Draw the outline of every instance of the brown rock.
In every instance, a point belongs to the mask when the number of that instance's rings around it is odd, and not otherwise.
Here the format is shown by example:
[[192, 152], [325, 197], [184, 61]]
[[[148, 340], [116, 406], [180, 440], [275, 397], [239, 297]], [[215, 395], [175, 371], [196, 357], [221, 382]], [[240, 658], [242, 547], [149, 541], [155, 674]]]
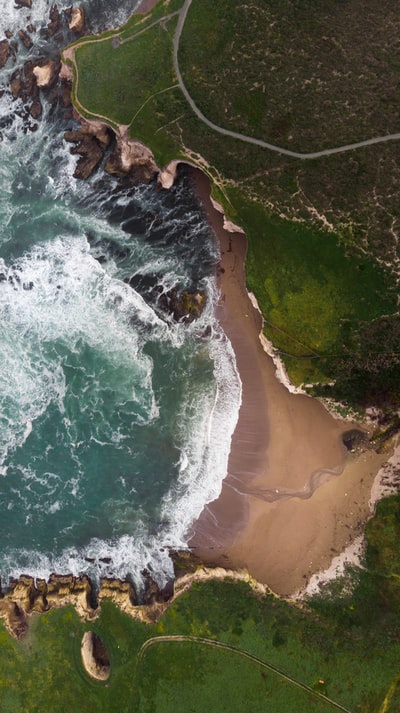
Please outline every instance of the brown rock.
[[109, 598], [117, 604], [122, 604], [127, 601], [130, 605], [137, 605], [137, 596], [133, 584], [127, 581], [123, 581], [117, 578], [109, 578], [103, 577], [100, 581], [99, 599]]
[[71, 149], [71, 154], [78, 154], [82, 157], [78, 161], [73, 175], [75, 178], [86, 179], [91, 176], [100, 163], [103, 157], [103, 153], [96, 140], [94, 137], [86, 136], [80, 141], [80, 143]]
[[89, 631], [84, 633], [81, 644], [81, 654], [83, 664], [88, 674], [95, 679], [98, 680], [104, 681], [108, 679], [110, 674], [110, 661], [107, 650], [102, 640], [93, 632]]
[[27, 27], [27, 31], [32, 34], [32, 33], [36, 32], [36, 29], [34, 25], [33, 24], [29, 24]]
[[4, 67], [10, 55], [11, 51], [11, 47], [9, 41], [6, 39], [0, 42], [0, 68]]
[[60, 97], [61, 103], [64, 108], [70, 107], [72, 103], [71, 94], [71, 84], [64, 80], [61, 82], [61, 86]]
[[200, 317], [205, 306], [206, 300], [205, 294], [199, 291], [179, 290], [175, 288], [161, 295], [158, 301], [161, 308], [166, 312], [172, 315], [175, 320], [188, 323]]
[[76, 33], [80, 35], [84, 34], [86, 30], [85, 17], [84, 11], [82, 7], [76, 7], [71, 10], [71, 19], [69, 24], [69, 28]]
[[32, 6], [32, 0], [15, 0], [15, 4], [17, 8], [17, 9], [26, 8], [31, 8]]
[[164, 603], [168, 601], [173, 597], [174, 591], [174, 587], [173, 580], [171, 580], [162, 588], [159, 587], [146, 568], [142, 573], [145, 580], [145, 590], [143, 596], [143, 600], [144, 604], [149, 605], [156, 603]]
[[59, 60], [52, 59], [43, 61], [37, 64], [33, 68], [33, 74], [35, 75], [37, 84], [40, 87], [46, 89], [52, 87], [58, 78], [59, 71], [61, 66]]
[[5, 35], [7, 39], [11, 39], [13, 35], [13, 32], [9, 29], [5, 31]]
[[26, 575], [21, 575], [18, 580], [10, 579], [7, 595], [7, 599], [17, 604], [20, 609], [27, 613], [31, 611], [35, 599], [36, 591], [33, 577]]
[[5, 624], [11, 635], [18, 639], [24, 638], [28, 630], [28, 626], [25, 614], [17, 605], [16, 603], [4, 598], [0, 599], [0, 616], [5, 620]]
[[113, 175], [120, 177], [129, 176], [132, 183], [147, 183], [151, 181], [158, 172], [158, 168], [154, 160], [154, 156], [149, 149], [139, 142], [134, 141], [117, 137], [117, 142], [114, 150], [107, 159], [105, 166], [105, 171]]
[[89, 578], [85, 575], [80, 577], [76, 577], [71, 574], [67, 575], [63, 575], [51, 574], [47, 584], [47, 588], [46, 599], [49, 607], [74, 606], [81, 615], [89, 616], [93, 614], [92, 601], [92, 586]]
[[13, 99], [16, 100], [20, 95], [22, 91], [23, 87], [23, 82], [21, 70], [17, 69], [11, 76], [10, 87]]
[[21, 29], [19, 30], [18, 31], [18, 35], [24, 45], [27, 49], [30, 49], [33, 45], [33, 43], [30, 37], [27, 32], [22, 29]]
[[75, 131], [68, 131], [63, 134], [66, 141], [77, 144], [71, 150], [71, 154], [79, 154], [81, 157], [77, 164], [74, 174], [76, 178], [86, 179], [92, 174], [99, 164], [103, 157], [105, 149], [109, 144], [110, 140], [110, 135], [107, 127], [99, 122], [86, 122], [82, 120], [82, 125], [80, 129]]
[[39, 94], [39, 90], [37, 84], [36, 78], [33, 71], [35, 64], [29, 59], [24, 65], [23, 71], [24, 83], [24, 88], [27, 94], [30, 98], [34, 100], [38, 98]]
[[36, 99], [31, 105], [29, 108], [29, 112], [32, 117], [36, 120], [37, 120], [41, 117], [42, 113], [42, 105], [39, 99]]
[[47, 26], [47, 30], [49, 35], [51, 36], [55, 35], [59, 32], [61, 24], [60, 18], [60, 14], [58, 8], [56, 4], [51, 7], [49, 15], [50, 20]]

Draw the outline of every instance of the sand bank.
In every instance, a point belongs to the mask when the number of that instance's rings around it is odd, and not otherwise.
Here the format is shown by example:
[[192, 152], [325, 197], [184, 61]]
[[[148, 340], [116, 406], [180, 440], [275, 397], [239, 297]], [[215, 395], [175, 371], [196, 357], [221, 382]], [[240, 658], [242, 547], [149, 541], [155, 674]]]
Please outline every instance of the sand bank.
[[353, 425], [335, 419], [319, 401], [304, 395], [290, 393], [276, 377], [273, 361], [264, 351], [259, 338], [262, 323], [260, 314], [252, 305], [245, 287], [244, 263], [247, 245], [245, 236], [240, 233], [229, 233], [223, 229], [223, 216], [214, 209], [209, 197], [209, 182], [205, 175], [194, 169], [193, 179], [211, 224], [219, 239], [221, 248], [220, 300], [217, 309], [218, 317], [233, 346], [243, 387], [243, 397], [237, 426], [233, 435], [227, 473], [219, 498], [205, 507], [191, 534], [190, 546], [208, 564], [216, 564], [233, 568], [246, 567], [252, 576], [281, 595], [290, 595], [303, 587], [313, 574], [327, 568], [333, 558], [361, 533], [363, 525], [370, 514], [369, 502], [372, 485], [376, 474], [388, 455], [369, 451], [357, 456], [348, 454], [342, 443], [341, 434]]

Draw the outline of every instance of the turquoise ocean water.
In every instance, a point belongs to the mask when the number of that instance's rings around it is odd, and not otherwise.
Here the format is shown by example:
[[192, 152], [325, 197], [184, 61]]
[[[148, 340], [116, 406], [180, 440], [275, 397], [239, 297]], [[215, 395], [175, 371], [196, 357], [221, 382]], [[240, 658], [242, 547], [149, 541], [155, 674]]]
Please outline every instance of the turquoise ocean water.
[[[147, 566], [161, 583], [173, 572], [167, 549], [185, 546], [188, 528], [206, 503], [218, 494], [226, 469], [230, 443], [240, 401], [240, 385], [231, 348], [213, 315], [217, 294], [214, 272], [219, 252], [187, 179], [183, 176], [171, 191], [157, 191], [153, 185], [124, 189], [102, 172], [84, 184], [72, 178], [75, 161], [63, 139], [63, 130], [72, 126], [47, 104], [36, 131], [26, 131], [24, 120], [17, 114], [19, 107], [6, 90], [0, 99], [0, 542], [0, 574], [3, 580], [24, 572], [46, 577], [52, 572], [129, 577], [140, 583], [140, 572]], [[160, 311], [155, 294], [177, 286], [206, 291], [207, 306], [199, 321], [179, 325]], [[6, 0], [1, 22], [3, 33], [34, 23], [37, 28], [47, 23], [51, 1], [33, 0], [32, 10], [16, 10], [11, 0]], [[132, 2], [91, 1], [85, 4], [92, 31], [120, 24], [132, 12]], [[37, 58], [47, 45], [38, 30], [32, 50], [19, 49], [16, 62], [2, 70], [1, 85], [6, 86], [9, 75], [29, 57]]]

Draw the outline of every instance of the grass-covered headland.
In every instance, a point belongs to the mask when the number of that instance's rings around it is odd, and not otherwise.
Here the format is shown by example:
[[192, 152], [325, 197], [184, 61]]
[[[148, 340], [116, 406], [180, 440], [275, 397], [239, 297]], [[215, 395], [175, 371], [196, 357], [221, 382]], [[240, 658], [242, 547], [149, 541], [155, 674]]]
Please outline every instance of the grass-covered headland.
[[[129, 135], [151, 147], [160, 166], [175, 158], [200, 165], [212, 177], [214, 195], [223, 205], [229, 217], [244, 227], [249, 241], [247, 268], [248, 285], [258, 299], [265, 318], [265, 331], [285, 362], [289, 375], [296, 384], [314, 384], [313, 392], [355, 405], [378, 405], [390, 412], [400, 401], [400, 320], [398, 312], [400, 141], [389, 141], [312, 159], [295, 158], [215, 132], [195, 114], [183, 94], [173, 65], [173, 44], [183, 0], [161, 0], [148, 16], [134, 16], [124, 27], [95, 38], [84, 38], [75, 44], [74, 100], [83, 115], [107, 120], [112, 126], [129, 124]], [[399, 17], [394, 0], [380, 7], [373, 0], [299, 4], [293, 0], [245, 3], [207, 0], [191, 0], [176, 53], [186, 88], [203, 115], [217, 126], [303, 154], [393, 134], [399, 129], [400, 99], [397, 89]]]
[[[133, 620], [108, 601], [103, 601], [99, 618], [89, 623], [82, 622], [73, 608], [64, 608], [33, 616], [27, 636], [19, 641], [12, 639], [0, 622], [0, 710], [4, 713], [37, 713], [44, 710], [60, 713], [75, 711], [82, 713], [189, 713], [242, 713], [247, 709], [259, 713], [333, 713], [339, 710], [355, 713], [397, 713], [400, 709], [400, 564], [397, 545], [400, 535], [400, 499], [394, 497], [380, 503], [377, 514], [367, 527], [367, 545], [364, 568], [349, 571], [346, 577], [336, 581], [329, 590], [300, 606], [269, 595], [257, 597], [246, 583], [229, 581], [198, 582], [192, 589], [178, 597], [159, 621], [151, 624]], [[83, 632], [93, 630], [106, 645], [112, 673], [106, 683], [89, 678], [82, 664], [80, 646]]]

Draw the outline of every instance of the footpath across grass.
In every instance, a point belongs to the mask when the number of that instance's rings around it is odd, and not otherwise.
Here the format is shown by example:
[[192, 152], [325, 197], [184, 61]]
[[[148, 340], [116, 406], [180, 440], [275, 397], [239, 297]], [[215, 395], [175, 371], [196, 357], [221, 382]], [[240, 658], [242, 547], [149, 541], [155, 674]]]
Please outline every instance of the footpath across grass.
[[[400, 496], [394, 496], [380, 503], [366, 530], [367, 546], [363, 569], [353, 568], [314, 597], [301, 605], [271, 596], [257, 597], [246, 583], [228, 580], [197, 583], [173, 603], [157, 624], [145, 624], [131, 619], [109, 602], [103, 602], [100, 617], [89, 623], [83, 623], [73, 609], [66, 608], [33, 617], [27, 637], [15, 642], [0, 623], [0, 713], [37, 713], [47, 710], [57, 713], [76, 711], [80, 713], [171, 713], [175, 711], [202, 713], [242, 713], [244, 701], [257, 713], [332, 713], [337, 707], [283, 677], [291, 678], [354, 713], [397, 713], [400, 708], [400, 575], [397, 550], [400, 533]], [[81, 638], [85, 630], [93, 630], [100, 636], [108, 650], [111, 666], [110, 679], [104, 683], [92, 680], [83, 668], [80, 653]], [[176, 636], [206, 639], [212, 643], [168, 640]], [[212, 642], [221, 642], [227, 649], [214, 648]], [[284, 676], [272, 671], [269, 667], [277, 668]]]
[[[279, 350], [294, 384], [316, 384], [313, 392], [356, 406], [377, 405], [390, 412], [400, 401], [400, 321], [397, 308], [398, 217], [400, 213], [400, 167], [397, 144], [385, 144], [309, 162], [290, 159], [214, 132], [198, 120], [183, 96], [173, 69], [173, 39], [178, 16], [159, 21], [182, 8], [183, 0], [162, 0], [147, 17], [134, 16], [124, 27], [95, 39], [85, 38], [74, 44], [77, 70], [74, 92], [79, 107], [87, 117], [107, 116], [111, 125], [129, 124], [129, 135], [151, 147], [160, 166], [175, 158], [203, 166], [214, 182], [213, 191], [231, 219], [243, 226], [249, 240], [247, 283], [256, 296], [266, 321], [266, 334]], [[394, 131], [392, 119], [400, 107], [396, 93], [387, 97], [396, 62], [388, 45], [382, 46], [381, 30], [397, 33], [392, 1], [384, 12], [369, 2], [367, 14], [361, 1], [338, 3], [328, 9], [318, 3], [305, 11], [290, 1], [268, 4], [258, 0], [251, 6], [193, 0], [181, 36], [178, 59], [186, 83], [197, 105], [216, 123], [229, 128], [305, 151]], [[385, 79], [376, 69], [376, 62], [386, 63]], [[309, 47], [316, 51], [320, 61], [309, 62]], [[337, 100], [352, 111], [337, 111]], [[357, 31], [363, 26], [368, 42]], [[361, 39], [355, 44], [352, 38], [355, 31]]]

